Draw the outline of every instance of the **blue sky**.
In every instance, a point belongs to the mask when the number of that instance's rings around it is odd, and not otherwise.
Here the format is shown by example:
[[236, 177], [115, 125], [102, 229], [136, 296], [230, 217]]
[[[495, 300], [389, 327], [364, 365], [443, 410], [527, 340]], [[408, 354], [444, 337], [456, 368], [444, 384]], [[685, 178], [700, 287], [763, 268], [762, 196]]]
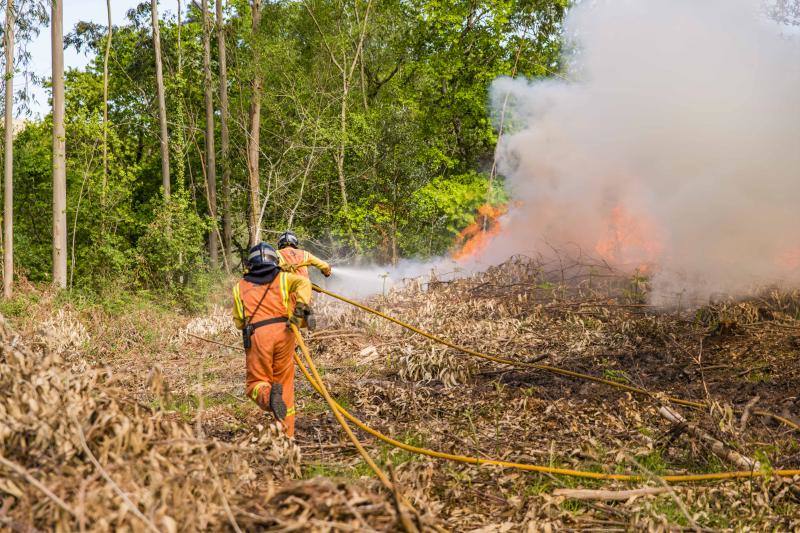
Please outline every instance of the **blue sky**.
[[[79, 21], [91, 21], [105, 25], [107, 20], [106, 0], [64, 0], [64, 34], [71, 32]], [[37, 39], [28, 46], [32, 57], [31, 70], [38, 76], [49, 78], [51, 67], [50, 30], [49, 26], [42, 29]], [[112, 21], [116, 25], [123, 23], [125, 19], [125, 13], [144, 0], [111, 0]], [[32, 92], [36, 100], [31, 106], [34, 115], [42, 116], [49, 112], [48, 99], [50, 94], [41, 87], [33, 87]], [[84, 53], [78, 54], [74, 49], [70, 48], [65, 51], [65, 69], [72, 67], [83, 67], [92, 59]], [[165, 11], [175, 12], [177, 7], [177, 0], [159, 2], [160, 13], [163, 17]], [[20, 89], [23, 83], [23, 77], [19, 74], [15, 79], [15, 88]]]

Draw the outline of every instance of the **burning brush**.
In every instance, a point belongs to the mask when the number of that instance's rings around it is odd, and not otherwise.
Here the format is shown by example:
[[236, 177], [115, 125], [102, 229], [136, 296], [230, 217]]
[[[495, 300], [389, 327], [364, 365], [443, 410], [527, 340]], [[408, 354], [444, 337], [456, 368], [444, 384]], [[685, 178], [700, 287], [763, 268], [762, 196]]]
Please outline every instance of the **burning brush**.
[[507, 212], [507, 203], [497, 205], [485, 204], [478, 208], [476, 220], [460, 232], [456, 238], [455, 243], [460, 248], [452, 254], [452, 258], [457, 261], [463, 261], [478, 255], [484, 250], [492, 239], [502, 231], [503, 227], [502, 218]]

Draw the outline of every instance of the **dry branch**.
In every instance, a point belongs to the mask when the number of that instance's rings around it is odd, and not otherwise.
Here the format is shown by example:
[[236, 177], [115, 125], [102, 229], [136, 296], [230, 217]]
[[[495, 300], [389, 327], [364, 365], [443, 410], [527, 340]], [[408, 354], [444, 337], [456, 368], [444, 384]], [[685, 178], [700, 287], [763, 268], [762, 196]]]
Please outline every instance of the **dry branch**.
[[60, 498], [51, 491], [43, 484], [31, 475], [26, 469], [14, 462], [7, 459], [0, 454], [0, 464], [15, 472], [64, 510], [73, 516], [77, 516], [75, 512]]
[[741, 417], [739, 432], [743, 434], [745, 430], [753, 409], [760, 400], [760, 396], [756, 395], [746, 404], [744, 411]]
[[626, 501], [637, 497], [651, 495], [656, 495], [669, 492], [669, 487], [646, 487], [638, 489], [616, 491], [608, 490], [574, 489], [555, 489], [552, 496], [560, 496], [572, 499], [583, 500], [618, 501]]
[[152, 521], [142, 514], [137, 505], [132, 502], [127, 494], [123, 491], [97, 459], [89, 447], [86, 441], [84, 432], [80, 424], [76, 418], [72, 416], [72, 421], [75, 425], [81, 446], [84, 452], [97, 471], [118, 495], [136, 517], [139, 518], [148, 529], [157, 533], [159, 530]]
[[740, 468], [747, 470], [757, 470], [761, 466], [759, 462], [745, 456], [736, 451], [731, 449], [721, 441], [717, 439], [704, 430], [693, 424], [688, 423], [683, 416], [666, 406], [663, 406], [658, 409], [660, 415], [673, 423], [683, 425], [686, 431], [695, 437], [707, 443], [711, 451], [720, 458], [729, 462]]

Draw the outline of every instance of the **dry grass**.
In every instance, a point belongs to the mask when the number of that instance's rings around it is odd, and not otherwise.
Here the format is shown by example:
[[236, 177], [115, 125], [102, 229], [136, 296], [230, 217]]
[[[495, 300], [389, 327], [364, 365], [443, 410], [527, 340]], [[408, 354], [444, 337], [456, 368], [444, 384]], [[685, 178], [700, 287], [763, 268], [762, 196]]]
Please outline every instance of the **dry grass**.
[[[75, 413], [93, 454], [147, 519], [165, 530], [170, 517], [180, 528], [232, 528], [230, 515], [244, 528], [396, 529], [395, 509], [347, 444], [332, 416], [306, 383], [298, 383], [298, 440], [301, 458], [271, 431], [263, 414], [242, 396], [244, 373], [241, 351], [198, 340], [193, 334], [237, 347], [240, 339], [227, 320], [227, 291], [222, 291], [206, 315], [192, 318], [148, 307], [134, 308], [111, 321], [97, 310], [66, 307], [60, 321], [78, 338], [62, 352], [37, 335], [34, 323], [15, 322], [24, 337], [49, 364], [12, 371], [10, 394], [0, 393], [2, 407], [31, 414], [23, 397], [45, 404], [42, 384], [32, 389], [27, 383], [80, 383], [72, 400], [59, 396], [33, 426], [17, 425], [1, 439], [3, 455], [18, 462], [75, 510], [87, 513], [87, 527], [143, 527], [85, 455], [67, 413]], [[648, 281], [583, 262], [546, 262], [521, 258], [458, 281], [415, 282], [370, 304], [434, 333], [488, 353], [519, 359], [547, 356], [545, 362], [679, 396], [710, 401], [708, 411], [679, 410], [683, 416], [747, 456], [757, 458], [767, 469], [800, 466], [798, 435], [766, 418], [739, 414], [748, 405], [800, 418], [800, 296], [771, 290], [741, 301], [722, 297], [699, 309], [656, 310], [644, 304]], [[657, 416], [657, 403], [598, 385], [490, 363], [438, 346], [393, 325], [317, 294], [314, 306], [322, 324], [309, 343], [333, 395], [369, 424], [407, 442], [444, 451], [589, 470], [638, 472], [653, 478], [646, 485], [658, 486], [660, 474], [728, 470], [705, 446]], [[666, 529], [793, 530], [800, 528], [800, 480], [770, 478], [678, 487], [672, 492], [621, 502], [578, 502], [551, 495], [554, 488], [637, 488], [623, 483], [606, 483], [441, 462], [394, 450], [366, 436], [363, 440], [380, 463], [395, 465], [400, 485], [428, 520], [453, 530], [518, 531]], [[0, 471], [23, 495], [12, 495], [4, 484], [0, 521], [52, 530], [59, 519], [66, 530], [80, 524], [18, 475], [0, 466]], [[51, 304], [40, 303], [41, 322], [54, 315]], [[188, 441], [162, 448], [177, 436]]]
[[[321, 479], [294, 481], [300, 471], [300, 448], [273, 425], [255, 424], [223, 440], [206, 434], [214, 432], [215, 417], [204, 408], [203, 395], [191, 411], [180, 409], [174, 400], [183, 396], [181, 390], [170, 390], [168, 377], [156, 366], [145, 380], [147, 388], [131, 391], [142, 378], [125, 372], [119, 361], [112, 361], [117, 371], [89, 364], [81, 352], [89, 340], [76, 312], [59, 311], [54, 322], [28, 347], [4, 320], [0, 324], [0, 525], [3, 529], [73, 531], [83, 530], [184, 531], [261, 528], [330, 530], [391, 529], [397, 520], [392, 498], [377, 491], [371, 482], [352, 486]], [[67, 339], [77, 339], [81, 342], [57, 343], [51, 339], [54, 332]]]

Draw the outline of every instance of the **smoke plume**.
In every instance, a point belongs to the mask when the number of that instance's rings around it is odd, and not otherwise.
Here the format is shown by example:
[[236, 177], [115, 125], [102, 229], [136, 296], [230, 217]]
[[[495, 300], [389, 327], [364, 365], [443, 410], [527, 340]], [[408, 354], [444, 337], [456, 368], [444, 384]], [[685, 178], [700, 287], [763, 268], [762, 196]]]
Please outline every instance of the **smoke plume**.
[[484, 257], [502, 259], [511, 254], [542, 251], [547, 243], [555, 247], [574, 246], [621, 266], [652, 268], [656, 302], [668, 303], [680, 292], [703, 298], [717, 292], [740, 294], [760, 284], [800, 285], [800, 39], [766, 19], [755, 2], [743, 0], [602, 0], [581, 2], [572, 12], [565, 25], [569, 46], [565, 78], [538, 82], [499, 78], [492, 87], [494, 114], [503, 116], [507, 131], [498, 148], [498, 166], [518, 204], [505, 219], [505, 232], [490, 245]]

